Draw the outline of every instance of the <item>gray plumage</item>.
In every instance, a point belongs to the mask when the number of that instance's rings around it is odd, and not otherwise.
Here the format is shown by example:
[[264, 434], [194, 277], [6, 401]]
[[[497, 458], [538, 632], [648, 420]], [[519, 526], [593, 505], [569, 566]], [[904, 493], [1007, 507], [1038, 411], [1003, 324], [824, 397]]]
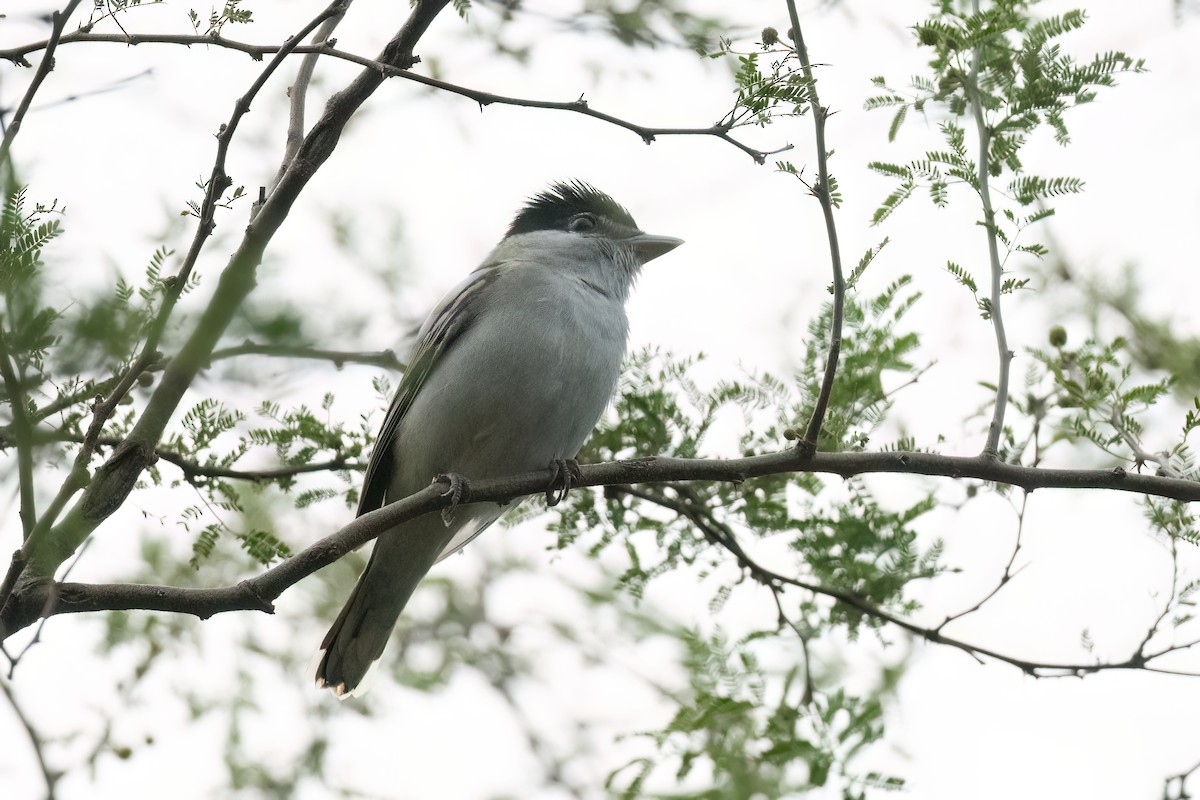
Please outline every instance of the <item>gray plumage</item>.
[[[559, 183], [531, 200], [517, 215], [504, 238], [479, 267], [440, 302], [421, 327], [415, 350], [382, 427], [366, 471], [358, 515], [425, 489], [437, 474], [457, 473], [471, 480], [548, 468], [552, 462], [574, 458], [612, 397], [626, 349], [628, 327], [624, 304], [642, 265], [681, 244], [681, 240], [642, 233], [628, 212], [608, 196], [581, 182]], [[460, 505], [448, 526], [435, 512], [381, 534], [364, 573], [323, 641], [316, 674], [317, 683], [344, 697], [362, 689], [362, 678], [382, 653], [398, 617], [415, 588], [434, 563], [458, 551], [508, 509], [493, 503]]]

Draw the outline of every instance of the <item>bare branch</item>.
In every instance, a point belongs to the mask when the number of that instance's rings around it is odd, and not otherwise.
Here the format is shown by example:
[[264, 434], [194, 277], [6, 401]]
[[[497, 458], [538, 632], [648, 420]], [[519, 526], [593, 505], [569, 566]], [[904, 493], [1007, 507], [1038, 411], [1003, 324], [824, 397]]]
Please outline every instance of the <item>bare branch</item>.
[[[1167, 777], [1164, 782], [1163, 800], [1192, 800], [1193, 796], [1188, 790], [1187, 784], [1192, 775], [1200, 771], [1200, 760], [1188, 769], [1178, 774]], [[1172, 788], [1178, 790], [1172, 795]], [[1177, 787], [1172, 786], [1177, 783]]]
[[934, 629], [940, 632], [948, 624], [978, 611], [1011, 582], [1027, 565], [1014, 569], [1016, 559], [1022, 548], [1022, 539], [1029, 495], [1029, 491], [1024, 491], [1018, 513], [1017, 528], [1014, 545], [1009, 558], [996, 585], [979, 600], [971, 606], [958, 612], [949, 615]]
[[[82, 0], [70, 0], [62, 12], [56, 11], [51, 14], [52, 27], [50, 36], [39, 49], [44, 48], [45, 52], [31, 82], [17, 108], [0, 143], [0, 165], [4, 164], [8, 158], [12, 143], [21, 128], [23, 120], [35, 96], [49, 72], [53, 69], [55, 51], [60, 42], [63, 29], [68, 19], [80, 4]], [[22, 59], [22, 65], [28, 66], [28, 62]]]
[[406, 365], [400, 361], [393, 350], [373, 351], [334, 351], [294, 345], [278, 345], [257, 343], [247, 340], [240, 345], [214, 350], [209, 359], [209, 363], [245, 355], [256, 355], [328, 361], [340, 369], [347, 364], [359, 364], [379, 367], [400, 372], [406, 369]]
[[825, 125], [829, 114], [828, 109], [820, 104], [814, 75], [802, 34], [795, 0], [787, 0], [795, 52], [801, 64], [807, 83], [807, 90], [814, 122], [819, 179], [812, 189], [822, 208], [830, 251], [833, 280], [833, 310], [830, 334], [830, 344], [821, 387], [803, 437], [798, 446], [803, 452], [810, 455], [816, 452], [820, 432], [827, 410], [840, 355], [845, 301], [845, 284], [831, 193], [827, 151], [825, 141]]
[[24, 730], [30, 742], [46, 788], [46, 800], [55, 800], [57, 784], [61, 774], [50, 767], [46, 756], [41, 737], [24, 712], [7, 680], [0, 680], [0, 691], [2, 691], [19, 723]]
[[36, 523], [37, 513], [35, 499], [33, 473], [33, 422], [30, 417], [28, 400], [18, 368], [9, 351], [7, 332], [0, 326], [0, 379], [5, 387], [12, 418], [12, 432], [17, 452], [19, 499], [19, 509], [24, 539], [28, 538]]
[[325, 461], [258, 470], [239, 470], [205, 465], [185, 457], [178, 453], [157, 447], [156, 454], [161, 460], [171, 463], [183, 472], [186, 480], [193, 482], [199, 478], [221, 478], [235, 480], [243, 480], [258, 483], [290, 478], [303, 474], [349, 470], [360, 471], [366, 469], [364, 464], [350, 462], [341, 458], [337, 458]]
[[[295, 82], [289, 87], [290, 111], [283, 159], [278, 174], [272, 183], [269, 191], [273, 192], [302, 144], [304, 136], [304, 123], [307, 93], [321, 50], [304, 54]], [[315, 46], [322, 48], [331, 43], [328, 38], [344, 17], [352, 0], [347, 0], [339, 12], [326, 20], [313, 35], [312, 41]]]
[[[633, 132], [649, 145], [659, 136], [712, 136], [727, 142], [748, 155], [761, 166], [769, 156], [793, 149], [791, 144], [772, 151], [761, 151], [744, 144], [730, 135], [732, 125], [723, 121], [705, 128], [679, 128], [643, 126], [591, 108], [584, 98], [561, 102], [518, 98], [472, 89], [418, 74], [396, 66], [323, 45], [309, 45], [290, 48], [290, 54], [323, 55], [348, 61], [376, 70], [384, 77], [397, 77], [471, 99], [482, 107], [494, 104], [571, 112], [601, 120]], [[133, 34], [128, 37], [115, 34], [96, 34], [81, 33], [64, 36], [63, 43], [84, 42], [104, 42], [130, 44], [153, 43], [217, 46], [242, 51], [257, 59], [280, 50], [280, 46], [251, 44], [214, 36], [155, 34]], [[17, 60], [45, 45], [41, 42], [0, 51], [0, 58]]]
[[[1028, 491], [1036, 488], [1105, 489], [1160, 496], [1185, 501], [1200, 501], [1200, 483], [1156, 476], [1130, 474], [1120, 467], [1113, 470], [1074, 470], [1021, 467], [982, 456], [959, 457], [917, 452], [864, 453], [860, 452], [819, 453], [807, 458], [794, 449], [774, 453], [730, 460], [654, 457], [582, 466], [578, 487], [683, 481], [742, 481], [767, 475], [802, 471], [849, 476], [882, 472], [970, 478], [1018, 486]], [[157, 586], [58, 584], [29, 581], [14, 592], [0, 616], [0, 641], [43, 615], [133, 608], [193, 614], [202, 618], [233, 610], [272, 611], [272, 602], [291, 586], [391, 528], [417, 516], [446, 507], [452, 501], [436, 483], [418, 493], [360, 517], [339, 530], [256, 577], [229, 588], [191, 589]], [[459, 501], [508, 503], [517, 498], [544, 492], [554, 476], [550, 470], [469, 483]], [[772, 579], [826, 595], [872, 614], [871, 605], [851, 594], [770, 573]], [[937, 643], [955, 643], [938, 632], [880, 612], [874, 616]], [[959, 648], [1020, 666], [1027, 662], [973, 646]], [[1042, 664], [1037, 667], [1075, 673], [1094, 670], [1094, 665]], [[737, 541], [719, 535], [715, 541], [738, 555]], [[1142, 664], [1184, 647], [1178, 646], [1140, 658]], [[52, 587], [57, 585], [57, 598], [47, 607], [47, 600]], [[1135, 668], [1134, 660], [1104, 668]]]
[[[988, 658], [1014, 666], [1034, 677], [1054, 677], [1077, 676], [1110, 670], [1143, 669], [1165, 670], [1147, 665], [1150, 659], [1143, 651], [1144, 643], [1125, 661], [1084, 663], [1042, 662], [1012, 656], [942, 634], [943, 623], [935, 627], [926, 627], [899, 616], [849, 591], [787, 576], [766, 568], [749, 556], [740, 545], [732, 528], [714, 517], [704, 501], [687, 486], [680, 487], [681, 501], [674, 501], [654, 491], [632, 491], [636, 495], [675, 512], [697, 526], [709, 541], [727, 550], [753, 579], [775, 591], [781, 586], [792, 586], [830, 598], [861, 612], [866, 616], [900, 628], [931, 643], [949, 646], [962, 651], [979, 661]], [[1175, 674], [1200, 676], [1196, 673], [1170, 671]], [[780, 605], [781, 617], [786, 620]]]

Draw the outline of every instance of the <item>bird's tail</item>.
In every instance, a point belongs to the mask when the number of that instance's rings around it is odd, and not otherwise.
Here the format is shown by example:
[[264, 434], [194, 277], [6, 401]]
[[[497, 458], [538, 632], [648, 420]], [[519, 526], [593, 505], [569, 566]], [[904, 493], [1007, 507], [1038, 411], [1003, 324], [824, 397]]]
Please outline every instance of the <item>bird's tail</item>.
[[398, 617], [418, 584], [432, 566], [453, 532], [446, 529], [438, 514], [430, 514], [387, 532], [377, 541], [367, 566], [342, 610], [324, 638], [318, 657], [315, 677], [318, 686], [330, 688], [341, 699], [365, 691], [363, 679], [382, 655]]

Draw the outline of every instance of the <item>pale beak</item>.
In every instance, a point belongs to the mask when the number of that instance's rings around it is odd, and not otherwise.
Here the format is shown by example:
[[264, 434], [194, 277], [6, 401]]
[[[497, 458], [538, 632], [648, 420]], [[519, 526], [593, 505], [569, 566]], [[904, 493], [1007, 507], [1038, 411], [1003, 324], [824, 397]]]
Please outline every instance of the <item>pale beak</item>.
[[685, 242], [681, 239], [673, 237], [641, 233], [631, 237], [627, 240], [632, 246], [643, 264], [669, 252]]

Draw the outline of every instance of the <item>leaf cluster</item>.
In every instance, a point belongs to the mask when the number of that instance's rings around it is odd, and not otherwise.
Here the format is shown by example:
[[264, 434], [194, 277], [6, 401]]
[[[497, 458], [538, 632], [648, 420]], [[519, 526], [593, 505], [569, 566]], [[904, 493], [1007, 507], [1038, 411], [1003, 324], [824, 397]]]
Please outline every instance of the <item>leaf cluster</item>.
[[[828, 786], [839, 788], [843, 798], [861, 797], [863, 784], [890, 789], [903, 789], [902, 779], [874, 774], [861, 778], [853, 775], [847, 763], [866, 746], [880, 739], [884, 731], [882, 705], [878, 697], [856, 698], [842, 688], [807, 698], [801, 667], [791, 667], [782, 676], [769, 673], [744, 645], [732, 644], [719, 635], [704, 636], [696, 634], [685, 637], [690, 693], [663, 730], [642, 734], [654, 743], [657, 756], [637, 758], [610, 774], [605, 787], [626, 800], [642, 797], [700, 800], [753, 797], [786, 797]], [[657, 777], [681, 788], [662, 794], [650, 788]], [[702, 788], [682, 788], [699, 783]]]
[[[938, 124], [946, 149], [932, 150], [907, 163], [875, 162], [868, 166], [897, 184], [874, 212], [872, 224], [881, 224], [923, 185], [937, 208], [948, 204], [950, 186], [963, 184], [979, 196], [985, 212], [980, 223], [1003, 242], [1010, 252], [1025, 252], [1039, 257], [1047, 251], [1039, 244], [1016, 245], [1017, 236], [1026, 227], [1052, 214], [1050, 199], [1083, 191], [1083, 181], [1072, 177], [1045, 177], [1027, 172], [1020, 151], [1039, 128], [1049, 127], [1060, 146], [1069, 143], [1065, 112], [1095, 99], [1098, 88], [1113, 86], [1120, 73], [1143, 71], [1144, 63], [1120, 52], [1102, 53], [1083, 63], [1066, 52], [1057, 40], [1084, 25], [1086, 14], [1077, 10], [1038, 20], [1030, 13], [1037, 0], [995, 0], [972, 12], [958, 4], [941, 0], [932, 15], [912, 28], [917, 41], [931, 53], [929, 74], [913, 76], [908, 91], [893, 89], [883, 75], [872, 79], [876, 87], [885, 91], [866, 100], [867, 109], [894, 109], [887, 139], [892, 142], [912, 112], [941, 116]], [[992, 209], [984, 181], [1010, 174], [1005, 194], [1019, 207], [1037, 205], [1033, 213], [1019, 217], [1012, 209]], [[969, 153], [963, 119], [972, 116], [978, 143], [977, 154]], [[987, 301], [980, 300], [981, 312], [988, 318]]]

